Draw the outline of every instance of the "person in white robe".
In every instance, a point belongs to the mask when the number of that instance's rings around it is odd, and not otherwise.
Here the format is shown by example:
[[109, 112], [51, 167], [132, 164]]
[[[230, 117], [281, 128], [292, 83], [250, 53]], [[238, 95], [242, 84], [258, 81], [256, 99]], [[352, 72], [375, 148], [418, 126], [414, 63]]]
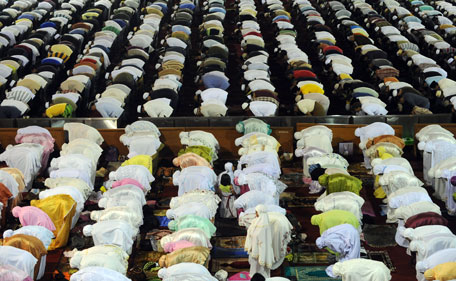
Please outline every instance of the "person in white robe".
[[248, 229], [244, 249], [249, 254], [250, 272], [250, 276], [252, 276], [256, 273], [259, 273], [265, 277], [270, 277], [270, 272], [271, 268], [274, 263], [274, 256], [272, 234], [272, 230], [268, 214], [262, 204], [256, 207], [257, 218], [252, 223]]
[[343, 281], [387, 281], [391, 280], [391, 276], [390, 269], [382, 262], [371, 260], [359, 258], [360, 259], [352, 259], [341, 262], [337, 262], [333, 267], [333, 272], [335, 276], [341, 276]]

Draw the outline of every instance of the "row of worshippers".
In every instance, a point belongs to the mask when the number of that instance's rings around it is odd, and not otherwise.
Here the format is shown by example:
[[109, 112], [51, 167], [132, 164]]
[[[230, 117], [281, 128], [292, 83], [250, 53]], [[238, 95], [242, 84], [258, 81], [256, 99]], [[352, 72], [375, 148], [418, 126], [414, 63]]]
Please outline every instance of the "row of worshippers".
[[[415, 83], [423, 89], [423, 92], [429, 93], [426, 97], [437, 102], [433, 107], [439, 111], [448, 111], [444, 108], [449, 106], [450, 98], [442, 99], [439, 85], [447, 80], [447, 70], [451, 71], [448, 61], [454, 54], [455, 49], [436, 32], [425, 28], [427, 24], [424, 19], [436, 18], [441, 13], [435, 10], [430, 6], [419, 3], [416, 3], [405, 8], [400, 3], [395, 2], [391, 2], [386, 8], [383, 14], [400, 29], [388, 27], [396, 32], [398, 36], [392, 37], [398, 39], [395, 45], [403, 44], [400, 30], [413, 42], [423, 47], [420, 50], [416, 44], [410, 48], [401, 50], [393, 49], [392, 51], [397, 53], [410, 67], [409, 73]], [[441, 22], [451, 21], [443, 17]], [[434, 95], [438, 98], [435, 99]]]
[[[429, 34], [421, 34], [420, 43], [424, 44], [428, 47], [430, 55], [434, 55], [433, 57], [441, 67], [442, 66], [451, 73], [454, 73], [455, 65], [456, 63], [454, 59], [455, 52], [454, 43], [455, 45], [454, 37], [455, 27], [453, 23], [452, 9], [454, 5], [444, 1], [438, 1], [438, 3], [433, 3], [433, 9], [429, 9], [429, 6], [421, 7], [418, 8], [421, 10], [419, 14], [424, 23], [429, 26], [433, 26], [435, 31], [442, 37], [435, 36], [431, 37], [425, 35]], [[456, 100], [454, 91], [450, 90], [453, 80], [440, 79], [438, 82], [438, 89], [436, 93], [437, 97], [441, 96], [443, 92], [443, 108], [453, 108], [452, 111], [456, 110]], [[431, 84], [430, 87], [437, 86]], [[437, 81], [435, 77], [433, 81]], [[447, 88], [445, 92], [444, 88]]]
[[303, 157], [303, 164], [304, 182], [310, 184], [310, 193], [318, 193], [326, 189], [314, 205], [316, 210], [323, 213], [311, 217], [311, 224], [319, 227], [321, 237], [316, 240], [316, 245], [320, 248], [324, 248], [336, 255], [337, 263], [326, 268], [326, 275], [335, 278], [341, 275], [343, 280], [391, 280], [390, 270], [383, 263], [360, 258], [360, 245], [361, 221], [363, 217], [361, 209], [365, 200], [359, 195], [362, 188], [362, 181], [348, 173], [348, 162], [340, 155], [332, 152], [332, 131], [325, 126], [315, 125], [295, 133], [295, 137], [298, 141], [295, 153], [297, 157]]
[[456, 178], [452, 179], [456, 174], [456, 155], [455, 151], [456, 147], [456, 140], [451, 132], [436, 124], [432, 125], [429, 125], [421, 129], [416, 135], [416, 137], [419, 142], [417, 146], [423, 157], [423, 177], [427, 186], [432, 186], [435, 191], [434, 197], [445, 202], [448, 213], [452, 215], [456, 214], [456, 204], [454, 200], [453, 195], [456, 191], [453, 183], [456, 179]]
[[56, 3], [49, 1], [39, 2], [35, 0], [30, 1], [14, 1], [7, 7], [3, 7], [4, 14], [1, 21], [2, 25], [0, 32], [0, 52], [2, 56], [0, 67], [0, 88], [4, 90], [14, 84], [17, 79], [34, 64], [34, 59], [39, 54], [37, 46], [29, 47], [30, 39], [27, 35], [33, 30], [33, 26], [44, 22], [50, 15]]
[[137, 121], [125, 127], [125, 134], [121, 136], [121, 141], [129, 147], [128, 160], [124, 161], [118, 169], [109, 173], [109, 179], [102, 185], [106, 188], [98, 202], [98, 206], [103, 210], [95, 210], [90, 213], [90, 218], [97, 222], [92, 225], [86, 225], [83, 229], [83, 235], [92, 237], [94, 246], [80, 251], [73, 251], [70, 261], [70, 266], [80, 270], [71, 276], [71, 281], [79, 281], [91, 279], [104, 280], [99, 278], [115, 277], [115, 280], [130, 280], [126, 276], [128, 265], [128, 259], [132, 252], [133, 245], [139, 233], [139, 229], [143, 224], [145, 219], [142, 206], [146, 205], [146, 195], [151, 189], [150, 183], [155, 180], [153, 176], [153, 158], [157, 156], [157, 150], [142, 151], [140, 146], [134, 144], [136, 139], [146, 139], [152, 143], [152, 141], [160, 143], [160, 131], [153, 123], [145, 121]]
[[[72, 22], [72, 17], [83, 10], [88, 1], [73, 1], [57, 9], [55, 3], [51, 1], [43, 1], [38, 4], [36, 9], [17, 17], [17, 22], [4, 28], [3, 37], [9, 37], [10, 48], [9, 53], [1, 67], [1, 76], [8, 79], [7, 83], [4, 87], [6, 91], [0, 106], [1, 118], [16, 118], [30, 114], [40, 116], [44, 111], [43, 106], [46, 100], [46, 94], [54, 85], [56, 81], [54, 76], [62, 70], [57, 67], [66, 62], [69, 58], [66, 52], [73, 52], [74, 45], [69, 46], [65, 45], [66, 40], [62, 40], [62, 44], [54, 44], [64, 32], [67, 32], [67, 24]], [[36, 68], [35, 73], [30, 73], [32, 68]], [[9, 78], [4, 75], [8, 74]]]
[[[292, 89], [297, 89], [296, 97], [294, 97], [296, 104], [295, 111], [302, 114], [322, 116], [327, 114], [329, 106], [329, 99], [324, 94], [323, 86], [314, 71], [310, 62], [307, 54], [297, 46], [296, 37], [302, 32], [297, 30], [291, 22], [296, 19], [291, 16], [290, 11], [285, 9], [283, 5], [280, 1], [266, 1], [268, 16], [272, 23], [276, 32], [277, 49], [276, 49], [279, 60], [284, 62], [287, 72], [292, 80]], [[297, 5], [296, 1], [293, 5]]]
[[[343, 55], [343, 51], [336, 46], [336, 39], [331, 32], [331, 29], [326, 25], [322, 16], [309, 1], [293, 1], [293, 12], [297, 15], [297, 19], [306, 23], [302, 27], [304, 34], [308, 34], [307, 39], [311, 41], [313, 49], [324, 66], [324, 71], [330, 77], [342, 75], [351, 75], [353, 71], [351, 64], [351, 60], [347, 57]], [[318, 80], [316, 76], [306, 71], [311, 71], [313, 70], [304, 68], [297, 71], [297, 85], [298, 90], [296, 100], [298, 101], [297, 105], [299, 109], [303, 114], [319, 116], [327, 114], [330, 103], [329, 99], [325, 94], [322, 83]]]
[[[306, 80], [307, 81], [314, 79], [318, 81], [317, 77], [313, 72], [312, 67], [309, 62], [307, 54], [298, 47], [296, 41], [297, 31], [292, 23], [292, 18], [290, 13], [285, 8], [281, 1], [271, 0], [262, 2], [264, 13], [263, 26], [267, 27], [264, 31], [265, 37], [276, 46], [273, 53], [270, 56], [270, 61], [278, 63], [280, 67], [280, 71], [284, 71], [284, 78], [289, 80], [293, 87], [297, 87], [298, 82]], [[293, 107], [295, 113], [297, 113], [301, 111], [303, 101]], [[288, 93], [289, 97], [284, 96], [278, 98], [289, 99], [294, 102], [296, 101], [295, 97]]]
[[47, 167], [49, 156], [54, 151], [54, 139], [48, 130], [37, 126], [31, 126], [19, 129], [18, 129], [15, 141], [19, 144], [13, 145], [8, 145], [5, 150], [0, 156], [0, 161], [5, 162], [7, 167], [19, 169], [24, 176], [25, 191], [28, 191], [32, 188], [33, 182], [36, 176]]
[[[423, 2], [413, 2], [404, 1], [399, 3], [395, 3], [399, 10], [395, 13], [391, 13], [388, 8], [386, 15], [392, 21], [399, 24], [399, 25], [404, 31], [408, 29], [408, 35], [415, 41], [423, 45], [427, 48], [422, 50], [424, 54], [432, 58], [437, 61], [439, 65], [446, 69], [450, 69], [451, 61], [447, 60], [453, 56], [455, 50], [450, 44], [453, 42], [446, 42], [446, 35], [452, 32], [453, 25], [451, 20], [445, 16], [431, 5], [426, 4]], [[430, 80], [427, 76], [428, 81], [438, 81], [434, 80]], [[426, 83], [429, 87], [431, 83]], [[426, 29], [430, 28], [434, 30]]]
[[[0, 155], [0, 161], [5, 162], [6, 167], [0, 169], [0, 182], [2, 210], [3, 217], [22, 201], [22, 192], [27, 192], [31, 187], [33, 178], [47, 167], [49, 158], [54, 149], [54, 139], [51, 135], [48, 130], [34, 126], [18, 129], [15, 141], [18, 145], [11, 145], [7, 147], [5, 152]], [[21, 154], [23, 156], [18, 156], [17, 152]]]
[[[379, 115], [386, 114], [388, 110], [393, 112], [397, 112], [396, 108], [402, 106], [403, 101], [393, 99], [389, 93], [383, 93], [381, 85], [394, 81], [398, 82], [399, 71], [394, 66], [392, 62], [387, 59], [387, 53], [377, 47], [367, 31], [356, 22], [350, 19], [355, 18], [351, 12], [347, 10], [343, 4], [338, 2], [332, 2], [333, 16], [337, 25], [346, 33], [352, 43], [355, 53], [360, 56], [356, 63], [360, 67], [364, 67], [365, 63], [369, 65], [370, 75], [369, 81], [372, 84], [364, 83], [356, 85], [359, 81], [342, 78], [340, 83], [336, 86], [336, 91], [344, 93], [347, 96], [357, 97], [348, 104], [346, 109], [358, 114]], [[344, 86], [346, 80], [356, 86], [364, 87], [354, 92], [349, 83], [346, 90]], [[379, 83], [382, 82], [378, 88], [371, 86]], [[368, 30], [375, 34], [376, 30]], [[342, 85], [342, 90], [339, 86]]]
[[213, 0], [203, 3], [203, 21], [199, 28], [201, 44], [200, 48], [201, 50], [200, 59], [197, 63], [198, 68], [197, 87], [200, 89], [195, 92], [195, 99], [198, 105], [194, 110], [195, 115], [210, 117], [216, 117], [225, 116], [228, 109], [226, 104], [228, 93], [227, 91], [230, 85], [229, 80], [225, 73], [228, 62], [229, 51], [224, 42], [224, 28], [223, 26], [226, 14], [225, 5], [224, 0]]
[[173, 164], [180, 169], [173, 173], [173, 184], [178, 186], [178, 195], [171, 199], [166, 215], [169, 220], [167, 227], [173, 232], [161, 238], [159, 242], [161, 248], [166, 254], [161, 257], [159, 261], [160, 269], [157, 276], [165, 281], [178, 280], [203, 280], [214, 281], [218, 280], [210, 274], [207, 268], [209, 263], [212, 246], [210, 239], [215, 235], [216, 229], [214, 222], [220, 200], [220, 198], [215, 192], [217, 185], [217, 177], [212, 168], [219, 148], [218, 140], [210, 133], [202, 131], [180, 132], [180, 142], [184, 147], [173, 160]]
[[[69, 105], [73, 108], [73, 113], [69, 115], [61, 114], [60, 113], [48, 115], [48, 117], [70, 117], [74, 116], [87, 115], [90, 109], [87, 105], [104, 83], [106, 69], [110, 66], [110, 62], [117, 55], [115, 51], [125, 44], [125, 38], [130, 26], [134, 22], [139, 3], [133, 1], [127, 1], [118, 7], [116, 2], [97, 2], [95, 7], [101, 11], [105, 11], [98, 16], [95, 9], [89, 9], [87, 17], [89, 25], [85, 23], [76, 27], [83, 29], [89, 27], [90, 33], [83, 41], [84, 49], [77, 52], [74, 66], [68, 69], [68, 77], [60, 83], [58, 91], [52, 96], [51, 107], [62, 108]], [[119, 104], [124, 101], [129, 92], [129, 88], [120, 87], [120, 89], [108, 88], [101, 96], [112, 97], [106, 101], [117, 100]], [[107, 16], [113, 14], [110, 20]], [[104, 108], [100, 104], [99, 108]], [[93, 24], [92, 28], [89, 24]]]
[[[192, 1], [188, 0], [178, 1], [174, 6], [175, 11], [171, 15], [171, 19], [165, 30], [167, 36], [160, 43], [162, 47], [158, 51], [159, 55], [158, 62], [155, 66], [157, 73], [150, 92], [143, 95], [147, 101], [140, 107], [138, 107], [138, 111], [145, 113], [150, 117], [167, 117], [171, 116], [178, 105], [183, 81], [183, 72], [186, 62], [188, 63], [188, 55], [191, 49], [191, 30], [195, 5]], [[151, 13], [159, 13], [168, 14], [168, 3], [163, 1], [157, 1], [157, 4], [153, 4], [147, 7], [147, 11]]]
[[[95, 178], [96, 164], [102, 151], [99, 145], [104, 141], [98, 131], [88, 126], [78, 123], [70, 123], [65, 125], [64, 130], [69, 132], [69, 143], [63, 145], [59, 157], [50, 160], [49, 173], [50, 177], [45, 180], [44, 185], [49, 188], [40, 192], [38, 196], [40, 200], [32, 200], [29, 206], [21, 207], [17, 206], [12, 209], [12, 215], [19, 219], [21, 227], [15, 230], [8, 230], [3, 233], [4, 242], [0, 251], [2, 266], [8, 269], [5, 280], [38, 280], [43, 277], [46, 264], [47, 251], [65, 246], [68, 240], [70, 230], [76, 223], [87, 199], [93, 189], [93, 183]], [[29, 141], [33, 144], [41, 146], [43, 152], [45, 146], [53, 148], [54, 141], [46, 129], [35, 126], [22, 128], [18, 137], [24, 141]], [[34, 159], [22, 159], [24, 166], [18, 169], [33, 168]], [[18, 151], [15, 156], [16, 158], [22, 152]], [[47, 168], [47, 161], [42, 169]]]
[[257, 9], [255, 1], [247, 0], [242, 0], [237, 5], [239, 17], [238, 27], [235, 31], [239, 39], [242, 52], [242, 58], [243, 60], [241, 68], [242, 78], [241, 91], [245, 92], [247, 102], [242, 103], [242, 108], [249, 114], [256, 116], [275, 116], [279, 106], [278, 94], [271, 80], [270, 73], [270, 67], [268, 63], [269, 58], [269, 54], [265, 48], [265, 44], [263, 36], [257, 16]]
[[[384, 198], [387, 223], [397, 223], [396, 242], [401, 246], [407, 248], [407, 253], [414, 256], [416, 261], [417, 280], [450, 280], [456, 278], [449, 268], [454, 267], [456, 259], [456, 237], [447, 226], [448, 222], [442, 215], [439, 206], [433, 202], [426, 189], [423, 188], [423, 183], [416, 177], [410, 164], [406, 159], [401, 157], [402, 153], [403, 141], [395, 135], [395, 131], [390, 125], [383, 123], [374, 123], [356, 130], [356, 134], [361, 140], [360, 145], [371, 164], [373, 173], [376, 178], [375, 183], [376, 190], [374, 194], [377, 198]], [[377, 152], [372, 154], [368, 153], [373, 147]], [[420, 136], [427, 135], [424, 130]], [[431, 130], [436, 129], [435, 125], [431, 126]], [[446, 251], [443, 258], [441, 251]]]
[[[279, 180], [281, 173], [279, 154], [280, 143], [271, 135], [272, 131], [269, 125], [263, 121], [255, 118], [251, 118], [240, 122], [236, 126], [236, 130], [244, 135], [235, 140], [235, 146], [241, 146], [238, 152], [240, 156], [236, 171], [233, 171], [231, 162], [225, 164], [225, 172], [219, 175], [219, 187], [222, 197], [222, 204], [220, 210], [221, 217], [237, 217], [239, 225], [247, 228], [247, 235], [244, 247], [249, 256], [250, 271], [242, 273], [251, 278], [265, 278], [270, 281], [271, 271], [281, 266], [288, 251], [287, 245], [291, 240], [291, 233], [293, 227], [286, 216], [286, 210], [279, 206], [279, 196], [288, 186]], [[243, 280], [240, 278], [232, 280]]]
[[[383, 48], [388, 47], [381, 44], [382, 40], [373, 41], [384, 34], [391, 35], [397, 35], [398, 31], [394, 28], [383, 27], [386, 23], [382, 25], [366, 24], [367, 31], [356, 22], [350, 19], [355, 17], [351, 12], [358, 13], [353, 7], [352, 12], [347, 10], [343, 4], [334, 1], [333, 7], [335, 20], [349, 37], [353, 44], [355, 53], [360, 55], [356, 65], [363, 67], [365, 63], [369, 65], [371, 84], [349, 79], [343, 79], [336, 87], [336, 91], [341, 92], [356, 97], [347, 108], [353, 112], [358, 114], [379, 115], [385, 114], [389, 111], [395, 113], [412, 113], [413, 107], [418, 106], [422, 109], [413, 113], [419, 113], [426, 112], [429, 107], [429, 101], [425, 98], [409, 84], [398, 81], [399, 71], [388, 58], [387, 52], [379, 48], [376, 44]], [[396, 89], [388, 89], [385, 85], [393, 85], [398, 85], [404, 89], [398, 97]], [[413, 48], [415, 45], [409, 42], [402, 42], [397, 48]], [[356, 88], [361, 86], [362, 88], [355, 91], [351, 84], [344, 85], [346, 80], [352, 83]], [[371, 7], [366, 4], [360, 3], [362, 8], [371, 11]], [[428, 101], [421, 104], [416, 101]], [[374, 35], [371, 39], [368, 32]], [[402, 92], [408, 93], [403, 97]], [[372, 85], [379, 84], [378, 88]], [[376, 11], [371, 13], [376, 16]]]
[[35, 63], [36, 57], [40, 55], [40, 49], [45, 42], [37, 40], [37, 36], [30, 36], [34, 27], [42, 23], [49, 18], [56, 3], [50, 1], [48, 2], [45, 1], [38, 3], [38, 1], [14, 1], [11, 6], [6, 8], [2, 22], [2, 28], [0, 32], [1, 48], [2, 58], [0, 68], [1, 68], [0, 81], [2, 91], [12, 86], [20, 78], [29, 71], [31, 66]]
[[[397, 101], [396, 111], [399, 112], [417, 114], [430, 114], [429, 108], [433, 105], [434, 110], [441, 111], [440, 106], [435, 104], [434, 91], [431, 91], [424, 83], [425, 78], [430, 77], [428, 81], [429, 83], [435, 79], [445, 78], [447, 74], [433, 59], [422, 55], [416, 41], [411, 42], [407, 37], [401, 34], [401, 31], [394, 26], [384, 17], [378, 13], [375, 9], [368, 5], [361, 5], [353, 9], [358, 13], [365, 11], [371, 11], [369, 16], [363, 17], [366, 22], [366, 26], [369, 25], [369, 30], [378, 42], [381, 47], [389, 53], [397, 54], [397, 57], [405, 62], [404, 65], [410, 77], [422, 77], [421, 81], [415, 81], [414, 83], [420, 91], [413, 88], [411, 84], [405, 83], [401, 83], [396, 79], [385, 80], [379, 85], [384, 93], [390, 93], [384, 98], [389, 98]], [[398, 7], [391, 1], [391, 9], [398, 11]]]
[[[44, 106], [47, 109], [43, 115], [50, 118], [55, 117], [71, 117], [79, 108], [79, 112], [86, 112], [86, 108], [79, 105], [83, 104], [87, 104], [96, 81], [90, 81], [90, 75], [97, 79], [98, 75], [103, 59], [100, 59], [103, 54], [98, 54], [95, 59], [84, 57], [81, 63], [81, 54], [90, 37], [98, 30], [102, 21], [106, 20], [111, 8], [112, 2], [106, 1], [99, 1], [84, 9], [82, 16], [82, 21], [74, 23], [74, 14], [81, 13], [81, 9], [89, 3], [77, 3], [69, 7], [61, 13], [56, 13], [56, 15], [61, 15], [65, 20], [64, 25], [71, 24], [70, 28], [60, 28], [49, 35], [58, 38], [58, 42], [51, 46], [46, 58], [43, 59], [37, 67], [37, 72], [34, 77], [42, 85], [40, 86], [35, 82], [30, 85], [35, 85], [32, 91], [40, 91], [42, 98], [46, 102]], [[49, 89], [54, 89], [56, 88], [60, 89], [55, 93], [49, 95]], [[45, 28], [56, 28], [56, 24], [52, 21], [50, 26]], [[43, 106], [37, 106], [38, 110], [43, 109]], [[65, 80], [67, 74], [71, 76]], [[30, 116], [37, 113], [30, 112]]]
[[[117, 118], [123, 115], [127, 116], [136, 112], [136, 106], [142, 99], [142, 95], [145, 87], [144, 83], [146, 72], [146, 66], [154, 49], [153, 45], [156, 41], [157, 35], [160, 29], [162, 19], [165, 15], [161, 9], [167, 10], [167, 3], [159, 1], [148, 6], [143, 10], [143, 14], [140, 16], [140, 10], [142, 6], [140, 1], [131, 1], [126, 3], [116, 10], [116, 13], [123, 13], [118, 16], [114, 15], [113, 20], [105, 21], [105, 28], [112, 36], [112, 40], [104, 46], [109, 48], [108, 56], [112, 59], [117, 56], [122, 55], [122, 59], [111, 73], [107, 74], [106, 88], [101, 93], [96, 95], [92, 105], [90, 109], [97, 115], [104, 117], [110, 117]], [[98, 49], [99, 45], [96, 41], [96, 37], [92, 46], [88, 52], [90, 55], [92, 48]], [[128, 46], [126, 52], [119, 54], [118, 50], [121, 50], [124, 45]], [[99, 40], [106, 40], [103, 35]], [[133, 28], [137, 23], [138, 27]]]
[[[353, 51], [356, 55], [352, 60], [343, 55], [343, 50], [337, 46], [327, 42], [320, 44], [320, 48], [325, 57], [334, 57], [335, 61], [328, 65], [336, 75], [334, 81], [336, 81], [333, 92], [338, 99], [346, 103], [345, 110], [351, 114], [376, 116], [377, 115], [386, 115], [388, 111], [384, 102], [379, 98], [379, 94], [373, 85], [381, 74], [379, 67], [379, 63], [391, 64], [383, 58], [376, 58], [371, 55], [383, 52], [371, 44], [367, 44], [361, 40], [357, 41], [349, 41], [357, 36], [369, 38], [368, 32], [356, 22], [352, 20], [352, 13], [345, 8], [344, 4], [338, 1], [320, 2], [326, 9], [331, 24], [345, 35], [343, 39], [353, 47]], [[356, 73], [360, 73], [357, 68], [364, 68], [367, 63], [370, 71], [366, 81], [351, 78], [356, 66]], [[328, 37], [334, 34], [327, 34], [332, 30], [327, 26], [319, 27]], [[345, 72], [341, 72], [345, 69]]]
[[[436, 5], [428, 5], [423, 2], [410, 2], [406, 1], [401, 3], [403, 7], [404, 5], [412, 14], [405, 17], [412, 17], [412, 18], [416, 24], [412, 24], [413, 28], [410, 29], [414, 32], [409, 32], [411, 37], [421, 44], [425, 45], [424, 54], [432, 58], [446, 70], [451, 70], [451, 61], [448, 59], [454, 56], [455, 49], [450, 45], [454, 43], [447, 39], [448, 35], [454, 32], [454, 26], [452, 20], [445, 16], [438, 9]], [[403, 29], [407, 28], [407, 23], [406, 21], [402, 27]], [[434, 30], [433, 31], [429, 30], [425, 26]], [[429, 87], [432, 83], [426, 83]]]
[[[444, 1], [437, 1], [433, 4], [434, 8], [442, 13], [441, 15], [433, 18], [432, 21], [435, 25], [434, 24], [434, 29], [446, 39], [450, 44], [454, 44], [454, 29], [452, 29], [452, 25], [444, 18], [449, 18], [452, 22], [454, 18], [454, 4], [450, 2]], [[448, 60], [450, 61], [446, 61], [452, 66], [452, 69], [454, 69], [454, 60], [452, 61]]]
[[[25, 76], [8, 92], [5, 113], [5, 117], [13, 118], [22, 116], [27, 111], [31, 115], [41, 115], [40, 110], [47, 108], [45, 113], [46, 117], [70, 117], [76, 114], [87, 114], [88, 110], [86, 105], [96, 92], [98, 79], [104, 79], [104, 72], [115, 55], [116, 46], [122, 46], [131, 24], [135, 24], [139, 15], [135, 12], [139, 7], [138, 1], [128, 1], [113, 12], [112, 20], [106, 20], [118, 3], [103, 0], [92, 3], [86, 1], [74, 0], [63, 4], [61, 9], [55, 11], [52, 18], [42, 24], [29, 37], [37, 42], [30, 43], [28, 38], [26, 47], [33, 50], [38, 55], [43, 54], [44, 58], [35, 65], [37, 72]], [[112, 102], [105, 107], [117, 113], [122, 110], [116, 107], [124, 98], [128, 90], [124, 89], [122, 93], [117, 92], [114, 99], [111, 94], [106, 94], [112, 99], [105, 99]], [[82, 21], [74, 23], [75, 15], [82, 14]], [[45, 46], [51, 44], [54, 39], [58, 39], [58, 43], [45, 50]], [[133, 36], [130, 43], [134, 49], [138, 40]], [[130, 50], [128, 55], [134, 58], [138, 52], [134, 50]], [[48, 96], [49, 89], [59, 88], [56, 93]], [[135, 78], [127, 77], [125, 84], [130, 85]], [[143, 41], [139, 40], [139, 47], [143, 47]], [[73, 24], [68, 29], [67, 24]], [[63, 74], [67, 72], [69, 77]]]
[[[387, 54], [381, 50], [375, 48], [371, 48], [373, 41], [367, 42], [360, 37], [363, 33], [368, 34], [365, 30], [359, 31], [359, 26], [348, 18], [351, 14], [343, 8], [343, 4], [335, 1], [330, 4], [340, 13], [336, 16], [339, 20], [339, 25], [349, 25], [354, 28], [349, 30], [348, 34], [353, 33], [356, 44], [362, 41], [361, 54], [368, 52], [367, 61], [371, 60], [376, 64], [372, 64], [374, 77], [383, 82], [379, 84], [380, 91], [383, 101], [375, 100], [369, 97], [369, 102], [377, 104], [373, 107], [383, 107], [388, 103], [388, 108], [395, 112], [416, 113], [416, 114], [429, 113], [428, 109], [430, 105], [429, 99], [421, 93], [413, 88], [410, 84], [403, 82], [399, 82], [395, 76], [399, 73], [393, 67], [392, 63], [386, 60]], [[402, 54], [406, 51], [419, 51], [418, 45], [410, 42], [406, 37], [402, 36], [399, 30], [394, 27], [388, 22], [381, 17], [367, 3], [360, 2], [355, 5], [351, 5], [352, 11], [357, 12], [368, 21], [366, 25], [382, 47], [394, 53]], [[446, 72], [437, 64], [434, 68], [428, 68], [424, 78], [429, 77], [431, 80], [441, 76], [442, 78], [446, 77]], [[360, 102], [352, 105], [353, 110], [359, 111]], [[423, 83], [418, 83], [425, 91], [430, 92], [423, 85]], [[364, 103], [368, 103], [365, 98], [361, 104], [361, 110]], [[367, 17], [363, 15], [370, 11], [371, 15]], [[442, 107], [436, 107], [439, 112]], [[391, 44], [386, 44], [383, 42], [391, 42]], [[366, 13], [362, 14], [363, 8]], [[416, 77], [414, 73], [410, 75]], [[380, 7], [376, 10], [382, 10]], [[376, 96], [379, 93], [375, 92]]]

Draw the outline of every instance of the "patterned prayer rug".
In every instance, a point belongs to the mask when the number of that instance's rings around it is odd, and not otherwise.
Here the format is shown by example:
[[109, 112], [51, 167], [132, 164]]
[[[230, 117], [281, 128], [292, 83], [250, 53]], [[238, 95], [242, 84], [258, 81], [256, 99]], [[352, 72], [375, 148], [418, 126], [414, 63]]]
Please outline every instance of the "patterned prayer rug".
[[226, 218], [217, 218], [214, 224], [217, 229], [216, 234], [216, 236], [226, 237], [233, 236], [244, 236], [248, 233], [245, 227], [240, 227], [236, 218], [232, 219]]
[[303, 184], [303, 175], [302, 173], [298, 173], [292, 172], [286, 173], [284, 172], [280, 179], [281, 181], [289, 186], [302, 186]]
[[396, 270], [395, 266], [393, 264], [389, 255], [387, 251], [373, 251], [367, 250], [367, 258], [373, 260], [382, 262], [392, 271], [390, 272], [395, 272]]
[[293, 254], [293, 263], [296, 264], [327, 264], [329, 265], [333, 260], [335, 263], [335, 256], [331, 254], [328, 252], [301, 252], [299, 253]]
[[244, 248], [246, 237], [247, 236], [235, 236], [233, 237], [216, 237], [215, 240], [214, 246], [225, 248], [232, 249]]
[[210, 267], [210, 271], [214, 273], [221, 269], [223, 269], [229, 273], [235, 273], [243, 271], [245, 271], [249, 272], [250, 270], [250, 265], [248, 261], [248, 258], [215, 258], [210, 261], [211, 265]]
[[283, 207], [287, 208], [304, 208], [302, 207], [309, 208], [314, 208], [314, 204], [316, 201], [318, 197], [319, 196], [307, 196], [305, 197], [295, 197], [293, 200], [289, 201], [285, 201], [284, 204], [287, 205]]
[[339, 281], [342, 279], [334, 279], [328, 276], [325, 271], [326, 266], [299, 266], [295, 267], [285, 267], [285, 277], [289, 278], [290, 280], [303, 281]]
[[397, 245], [395, 241], [396, 228], [391, 225], [378, 225], [366, 224], [363, 229], [364, 238], [366, 242], [369, 246], [377, 248], [391, 247]]

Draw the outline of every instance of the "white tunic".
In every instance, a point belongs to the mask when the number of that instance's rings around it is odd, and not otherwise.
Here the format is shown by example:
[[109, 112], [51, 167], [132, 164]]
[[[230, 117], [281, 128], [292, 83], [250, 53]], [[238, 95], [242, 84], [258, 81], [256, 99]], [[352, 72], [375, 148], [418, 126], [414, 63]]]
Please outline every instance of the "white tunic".
[[405, 221], [412, 216], [422, 213], [427, 212], [433, 212], [438, 214], [441, 215], [440, 207], [434, 203], [425, 201], [423, 202], [419, 202], [413, 203], [409, 205], [402, 206], [396, 209], [394, 213], [387, 218], [387, 223], [392, 223], [397, 222], [398, 219], [401, 219]]
[[211, 168], [204, 166], [191, 166], [186, 168], [182, 169], [182, 171], [176, 171], [173, 175], [173, 184], [179, 186], [178, 195], [179, 197], [187, 192], [198, 189], [201, 190], [214, 190], [214, 187], [217, 181], [217, 176]]
[[410, 251], [413, 251], [417, 253], [416, 258], [417, 262], [423, 260], [431, 255], [436, 252], [449, 248], [456, 248], [456, 236], [453, 234], [436, 234], [438, 235], [427, 236], [428, 238], [424, 240], [415, 240], [411, 242], [409, 247]]
[[30, 253], [24, 250], [17, 248], [9, 246], [0, 246], [0, 265], [10, 265], [15, 267], [27, 273], [29, 277], [34, 277], [34, 269], [36, 264], [38, 260]]
[[76, 251], [73, 256], [69, 261], [71, 267], [76, 268], [82, 269], [86, 267], [99, 266], [111, 269], [125, 275], [128, 265], [128, 257], [127, 253], [119, 247], [114, 245], [99, 245], [80, 251]]
[[201, 280], [211, 280], [217, 281], [217, 279], [211, 276], [210, 272], [202, 265], [194, 263], [185, 262], [183, 263], [176, 264], [167, 268], [163, 268], [158, 271], [158, 277], [164, 280], [170, 280], [168, 281], [177, 280], [187, 280], [184, 275], [196, 275], [201, 277]]
[[71, 275], [70, 281], [132, 281], [122, 274], [114, 270], [105, 267], [95, 266], [90, 266], [82, 269]]
[[133, 243], [133, 239], [137, 234], [137, 229], [132, 228], [132, 226], [122, 220], [111, 220], [107, 221], [101, 221], [96, 223], [92, 225], [86, 225], [83, 229], [83, 234], [86, 236], [91, 236], [93, 240], [95, 246], [100, 245], [106, 245], [110, 244], [118, 246], [122, 248], [127, 254], [131, 254], [132, 247]]
[[342, 276], [342, 281], [361, 281], [359, 280], [368, 281], [388, 281], [392, 278], [388, 267], [384, 263], [377, 261], [365, 259], [352, 259], [345, 261], [341, 262], [337, 262], [333, 267], [333, 272], [335, 276]]

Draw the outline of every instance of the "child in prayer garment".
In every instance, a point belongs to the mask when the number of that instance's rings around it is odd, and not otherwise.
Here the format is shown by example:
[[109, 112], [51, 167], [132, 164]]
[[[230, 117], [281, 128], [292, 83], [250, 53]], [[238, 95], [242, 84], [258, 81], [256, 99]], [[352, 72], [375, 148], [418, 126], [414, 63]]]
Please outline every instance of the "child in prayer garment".
[[233, 180], [234, 182], [234, 175], [232, 171], [232, 164], [228, 162], [225, 165], [225, 171], [219, 175], [219, 185], [218, 187], [220, 196], [222, 201], [219, 210], [220, 216], [223, 218], [237, 218], [237, 212], [234, 203], [235, 200], [240, 191], [240, 188], [234, 185]]
[[309, 187], [309, 193], [311, 194], [315, 194], [320, 192], [324, 189], [320, 184], [318, 180], [320, 176], [324, 174], [326, 169], [322, 168], [321, 168], [320, 164], [316, 164], [314, 165], [310, 165], [309, 170], [309, 172], [311, 176], [312, 181]]

